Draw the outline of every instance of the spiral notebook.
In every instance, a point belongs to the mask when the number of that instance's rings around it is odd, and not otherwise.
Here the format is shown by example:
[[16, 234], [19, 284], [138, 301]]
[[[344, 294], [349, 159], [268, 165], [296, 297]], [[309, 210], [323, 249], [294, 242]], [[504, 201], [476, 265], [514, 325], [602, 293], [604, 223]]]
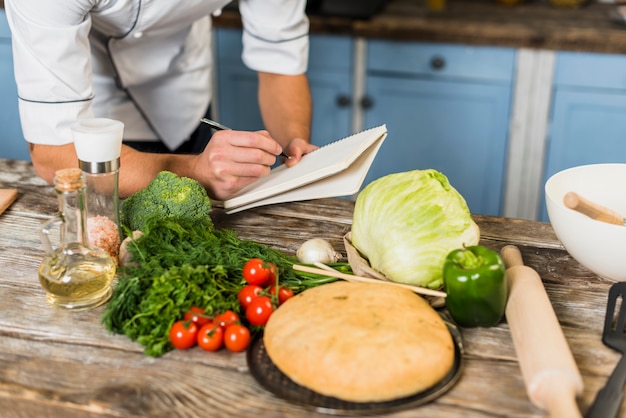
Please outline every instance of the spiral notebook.
[[269, 175], [244, 188], [238, 195], [224, 202], [225, 213], [229, 214], [260, 206], [288, 202], [353, 195], [358, 192], [375, 157], [387, 134], [386, 125], [381, 125], [341, 139], [319, 148], [303, 157], [297, 165], [288, 168], [283, 164], [273, 169]]

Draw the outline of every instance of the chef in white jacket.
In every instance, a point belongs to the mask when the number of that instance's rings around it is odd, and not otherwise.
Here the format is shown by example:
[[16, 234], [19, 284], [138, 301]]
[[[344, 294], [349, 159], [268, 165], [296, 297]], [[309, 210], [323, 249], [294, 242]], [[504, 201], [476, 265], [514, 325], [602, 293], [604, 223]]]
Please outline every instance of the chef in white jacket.
[[[270, 167], [282, 151], [291, 156], [286, 165], [296, 164], [302, 155], [316, 148], [309, 143], [311, 116], [311, 97], [305, 73], [308, 61], [308, 20], [305, 14], [305, 0], [240, 0], [239, 5], [243, 23], [243, 60], [248, 67], [258, 72], [260, 107], [267, 131], [252, 132], [234, 131], [217, 131], [208, 143], [198, 133], [199, 121], [206, 113], [211, 102], [211, 13], [219, 13], [229, 0], [5, 0], [5, 8], [12, 33], [15, 73], [18, 90], [21, 123], [35, 169], [42, 178], [51, 183], [56, 169], [78, 165], [70, 130], [71, 123], [80, 118], [105, 117], [124, 121], [124, 142], [121, 155], [119, 195], [126, 196], [146, 186], [160, 170], [166, 170], [197, 179], [205, 186], [212, 198], [222, 200], [233, 196], [243, 187], [268, 174]], [[167, 152], [144, 152], [137, 149], [150, 149], [155, 143]]]

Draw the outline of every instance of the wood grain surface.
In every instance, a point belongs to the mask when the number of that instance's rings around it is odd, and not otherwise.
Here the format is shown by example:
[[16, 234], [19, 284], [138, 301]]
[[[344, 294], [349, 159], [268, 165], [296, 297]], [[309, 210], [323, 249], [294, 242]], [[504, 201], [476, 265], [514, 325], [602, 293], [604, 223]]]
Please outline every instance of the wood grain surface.
[[[140, 346], [123, 336], [109, 334], [100, 323], [103, 308], [77, 313], [55, 310], [47, 304], [37, 278], [37, 269], [44, 255], [38, 236], [39, 225], [57, 211], [57, 204], [53, 189], [36, 176], [29, 162], [0, 159], [0, 187], [19, 189], [19, 197], [0, 218], [0, 414], [3, 418], [24, 417], [290, 417], [325, 416], [321, 413], [279, 399], [260, 386], [248, 372], [244, 353], [207, 353], [197, 349], [171, 352], [159, 358], [145, 357]], [[581, 266], [564, 251], [548, 223], [474, 215], [481, 229], [482, 243], [494, 249], [513, 243], [521, 249], [525, 264], [539, 272], [584, 381], [584, 394], [577, 402], [584, 413], [616, 364], [619, 354], [601, 344], [601, 333], [610, 281], [599, 278]], [[545, 415], [528, 400], [507, 323], [491, 328], [462, 329], [465, 367], [458, 383], [443, 396], [424, 406], [390, 414], [394, 417], [536, 417]], [[326, 238], [345, 255], [341, 238], [351, 227], [353, 201], [339, 198], [264, 207], [226, 216], [219, 207], [211, 214], [217, 226], [236, 230], [241, 238], [255, 240], [292, 254], [303, 241], [312, 237]]]
[[[583, 6], [574, 8], [556, 7], [544, 0], [529, 0], [513, 6], [500, 4], [495, 0], [445, 0], [446, 6], [443, 11], [429, 11], [426, 7], [426, 0], [389, 0], [381, 11], [370, 19], [364, 20], [327, 16], [310, 15], [311, 33], [318, 34], [350, 35], [358, 37], [430, 42], [437, 42], [506, 47], [615, 53], [626, 53], [626, 27], [611, 20], [611, 11], [616, 5], [589, 1]], [[217, 27], [241, 27], [241, 20], [236, 10], [226, 10], [219, 18], [213, 19]]]

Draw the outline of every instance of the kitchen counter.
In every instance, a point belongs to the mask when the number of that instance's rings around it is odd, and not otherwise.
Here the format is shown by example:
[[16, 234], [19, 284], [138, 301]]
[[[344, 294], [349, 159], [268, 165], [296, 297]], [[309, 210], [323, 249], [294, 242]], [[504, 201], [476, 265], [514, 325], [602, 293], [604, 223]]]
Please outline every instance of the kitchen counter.
[[[186, 351], [173, 351], [159, 358], [145, 357], [141, 347], [124, 336], [107, 333], [100, 321], [103, 308], [77, 313], [56, 310], [47, 304], [37, 277], [37, 269], [43, 257], [38, 231], [41, 224], [56, 212], [57, 202], [53, 189], [38, 178], [29, 162], [0, 159], [0, 188], [18, 188], [19, 198], [0, 218], [0, 407], [2, 418], [25, 417], [158, 417], [229, 416], [300, 417], [325, 415], [278, 398], [262, 387], [249, 373], [245, 353], [206, 353], [197, 348]], [[582, 412], [586, 411], [598, 390], [604, 385], [620, 355], [602, 344], [601, 337], [609, 282], [597, 277], [579, 265], [562, 249], [549, 224], [496, 217], [474, 216], [482, 231], [482, 243], [496, 250], [507, 244], [518, 245], [526, 263], [540, 274], [584, 380], [585, 388], [579, 403]], [[388, 415], [395, 417], [485, 417], [501, 416], [536, 417], [544, 414], [528, 400], [508, 325], [504, 322], [494, 328], [462, 329], [465, 362], [461, 378], [451, 390], [429, 404]], [[261, 242], [293, 255], [300, 243], [310, 237], [327, 237], [335, 248], [344, 254], [341, 238], [350, 229], [354, 202], [342, 198], [311, 201], [263, 207], [228, 216], [216, 207], [211, 215], [217, 227], [234, 229], [241, 238]]]
[[[580, 8], [557, 8], [545, 2], [534, 1], [513, 6], [500, 5], [493, 0], [448, 0], [446, 9], [440, 12], [428, 11], [425, 7], [426, 0], [391, 0], [381, 11], [369, 20], [363, 20], [311, 15], [311, 34], [339, 34], [360, 37], [432, 42], [443, 42], [523, 48], [615, 53], [626, 53], [626, 27], [610, 20], [610, 11], [616, 6], [592, 2]], [[236, 11], [226, 10], [215, 22], [216, 27], [240, 27], [240, 17]]]
[[[613, 53], [626, 53], [626, 26], [612, 20], [611, 15], [615, 5], [591, 2], [579, 8], [554, 7], [545, 1], [532, 1], [512, 6], [503, 5], [491, 0], [447, 0], [446, 9], [440, 12], [426, 10], [425, 0], [390, 0], [378, 14], [367, 20], [315, 15], [311, 15], [311, 32], [318, 34], [339, 34], [360, 37], [432, 42], [442, 42], [511, 47]], [[216, 27], [241, 27], [240, 16], [235, 10], [225, 10], [221, 16], [214, 19]], [[4, 8], [4, 0], [0, 0], [0, 8]]]

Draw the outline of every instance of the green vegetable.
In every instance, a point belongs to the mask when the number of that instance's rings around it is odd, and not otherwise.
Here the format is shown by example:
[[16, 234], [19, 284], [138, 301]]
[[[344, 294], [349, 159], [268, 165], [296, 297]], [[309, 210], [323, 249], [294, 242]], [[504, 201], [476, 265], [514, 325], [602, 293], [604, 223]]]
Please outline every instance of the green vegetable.
[[[207, 314], [213, 315], [238, 306], [236, 294], [240, 287], [238, 281], [229, 278], [224, 266], [211, 267], [206, 265], [193, 266], [184, 264], [166, 269], [161, 275], [146, 279], [136, 277], [128, 278], [121, 282], [116, 289], [117, 309], [122, 309], [130, 315], [119, 323], [121, 332], [145, 347], [145, 354], [152, 356], [159, 356], [172, 349], [169, 339], [169, 330], [172, 324], [183, 317], [185, 312], [193, 306], [208, 307]], [[128, 295], [137, 302], [134, 308], [129, 302]], [[111, 308], [108, 313], [113, 314], [115, 308]], [[112, 302], [108, 307], [115, 307]], [[139, 290], [142, 292], [133, 294]]]
[[[249, 258], [258, 257], [274, 263], [277, 267], [281, 284], [295, 292], [337, 280], [329, 277], [300, 273], [291, 269], [295, 259], [260, 243], [238, 239], [234, 231], [223, 229], [213, 229], [209, 216], [199, 220], [172, 217], [158, 218], [148, 218], [143, 235], [128, 244], [128, 250], [132, 257], [132, 263], [118, 270], [118, 280], [111, 299], [107, 305], [102, 320], [109, 331], [123, 334], [143, 345], [147, 355], [159, 356], [173, 348], [168, 338], [168, 329], [192, 306], [202, 307], [209, 316], [230, 309], [239, 313], [241, 308], [236, 294], [245, 283], [242, 276], [242, 267]], [[351, 272], [347, 263], [336, 263], [334, 266], [347, 273]]]
[[498, 325], [504, 313], [507, 300], [507, 283], [505, 277], [505, 266], [501, 257], [498, 253], [483, 246], [477, 245], [451, 251], [446, 258], [443, 269], [444, 286], [447, 293], [446, 306], [453, 319], [462, 327], [488, 327]]
[[197, 220], [203, 220], [209, 216], [211, 209], [211, 202], [205, 189], [198, 181], [185, 177], [180, 177], [170, 171], [161, 171], [148, 186], [125, 199], [121, 206], [121, 222], [123, 226], [131, 230], [144, 230], [148, 220], [152, 218], [175, 217]]
[[446, 176], [435, 169], [411, 171], [393, 174], [380, 178], [371, 183], [358, 195], [355, 206], [351, 234], [352, 243], [369, 262], [372, 268], [380, 272], [393, 281], [436, 289], [443, 285], [442, 268], [446, 256], [451, 250], [467, 245], [478, 244], [480, 235], [479, 229], [471, 217], [469, 209], [464, 199], [450, 184]]

